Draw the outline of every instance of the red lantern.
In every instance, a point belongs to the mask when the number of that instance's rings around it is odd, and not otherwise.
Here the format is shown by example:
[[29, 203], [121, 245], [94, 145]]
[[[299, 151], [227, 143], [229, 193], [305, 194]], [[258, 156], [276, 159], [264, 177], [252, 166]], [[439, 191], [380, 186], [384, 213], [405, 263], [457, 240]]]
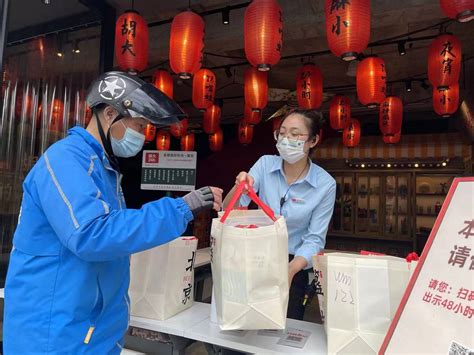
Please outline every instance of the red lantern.
[[433, 101], [434, 111], [439, 115], [445, 117], [449, 117], [457, 111], [459, 104], [459, 83], [451, 86], [446, 90], [442, 90], [433, 88]]
[[168, 97], [172, 99], [173, 97], [173, 79], [171, 75], [166, 70], [162, 70], [160, 69], [155, 72], [153, 80], [153, 85], [158, 89], [168, 96]]
[[169, 131], [161, 130], [157, 132], [156, 141], [156, 149], [159, 150], [169, 150], [170, 148], [171, 140]]
[[351, 119], [351, 122], [348, 127], [343, 130], [343, 142], [344, 146], [351, 148], [355, 147], [356, 146], [360, 144], [361, 129], [359, 121], [355, 119]]
[[278, 118], [273, 118], [272, 121], [272, 128], [273, 132], [274, 132], [280, 129], [281, 124], [282, 120], [282, 118], [280, 117], [276, 117]]
[[188, 120], [187, 118], [182, 120], [178, 123], [172, 124], [170, 127], [170, 131], [173, 136], [177, 138], [179, 138], [183, 136], [187, 133], [188, 124]]
[[244, 82], [245, 104], [250, 106], [252, 110], [256, 111], [260, 111], [264, 109], [267, 104], [268, 100], [268, 85], [267, 81], [268, 77], [268, 73], [260, 71], [253, 67], [249, 67], [245, 72], [244, 77]]
[[360, 62], [357, 66], [357, 93], [359, 101], [364, 105], [369, 107], [374, 107], [381, 103], [385, 99], [386, 83], [386, 76], [385, 63], [383, 59], [376, 57], [368, 57]]
[[201, 68], [202, 54], [204, 46], [204, 21], [199, 15], [191, 11], [185, 11], [175, 16], [172, 22], [170, 38], [170, 68], [182, 79], [188, 79]]
[[133, 74], [142, 71], [146, 68], [148, 60], [149, 38], [148, 26], [146, 22], [138, 12], [130, 10], [121, 15], [117, 20], [115, 34], [115, 53], [119, 67], [123, 70]]
[[282, 28], [283, 28], [281, 8], [276, 0], [254, 0], [247, 8], [245, 12], [244, 25], [245, 52], [247, 59], [251, 65], [256, 67], [262, 71], [267, 71], [280, 60], [282, 45]]
[[205, 110], [209, 107], [213, 105], [215, 95], [216, 87], [216, 76], [211, 70], [207, 69], [201, 69], [194, 75], [193, 80], [192, 102], [195, 107], [200, 110]]
[[357, 55], [363, 52], [367, 47], [370, 37], [370, 0], [343, 1], [325, 0], [326, 31], [329, 48], [334, 55], [341, 58], [346, 61], [350, 61], [356, 59]]
[[244, 145], [248, 145], [252, 142], [253, 134], [253, 126], [245, 122], [245, 120], [241, 120], [239, 124], [238, 130], [238, 134], [239, 142]]
[[208, 134], [212, 134], [216, 132], [216, 131], [220, 129], [220, 125], [221, 109], [218, 105], [213, 105], [205, 110], [203, 117], [203, 128], [204, 132]]
[[392, 135], [384, 135], [383, 138], [384, 143], [391, 144], [395, 144], [399, 142], [401, 137], [401, 132], [397, 132], [396, 134]]
[[218, 130], [216, 133], [209, 135], [209, 146], [212, 152], [213, 151], [214, 152], [221, 151], [223, 146], [223, 132], [222, 130]]
[[193, 151], [195, 148], [195, 137], [194, 133], [188, 133], [181, 137], [181, 150], [184, 151]]
[[467, 22], [474, 19], [474, 0], [440, 0], [440, 5], [442, 9], [446, 16], [451, 18], [456, 19], [460, 22]]
[[456, 83], [458, 83], [460, 74], [462, 57], [461, 44], [457, 37], [450, 34], [443, 34], [434, 39], [430, 46], [428, 56], [428, 77], [433, 87], [444, 90], [448, 87]]
[[332, 98], [330, 103], [330, 107], [329, 111], [330, 117], [330, 122], [331, 128], [337, 131], [340, 131], [346, 128], [350, 123], [351, 111], [350, 102], [349, 98], [341, 95], [337, 95]]
[[389, 96], [384, 100], [380, 106], [379, 117], [379, 126], [381, 131], [384, 136], [392, 136], [401, 131], [403, 116], [403, 104], [401, 100], [397, 97], [393, 96]]
[[250, 107], [249, 105], [245, 105], [244, 112], [244, 116], [243, 120], [249, 125], [256, 125], [260, 123], [261, 121], [262, 116], [261, 111], [253, 111]]
[[323, 92], [322, 75], [320, 69], [313, 64], [308, 63], [300, 68], [297, 74], [297, 89], [296, 87], [298, 106], [304, 109], [316, 109], [320, 107], [322, 103], [323, 97]]
[[145, 131], [145, 141], [150, 142], [154, 140], [156, 132], [156, 128], [155, 126], [151, 124], [147, 124]]

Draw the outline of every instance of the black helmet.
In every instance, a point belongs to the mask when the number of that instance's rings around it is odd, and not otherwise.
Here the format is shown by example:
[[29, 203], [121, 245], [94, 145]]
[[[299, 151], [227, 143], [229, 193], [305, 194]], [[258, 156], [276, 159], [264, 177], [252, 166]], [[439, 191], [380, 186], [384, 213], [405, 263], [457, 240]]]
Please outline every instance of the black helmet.
[[169, 98], [163, 93], [151, 84], [147, 83], [140, 78], [123, 72], [115, 71], [111, 71], [101, 75], [93, 82], [89, 88], [86, 100], [89, 107], [93, 108], [100, 104], [106, 104], [113, 107], [124, 117], [130, 116], [137, 117], [142, 117], [148, 120], [155, 125], [167, 125], [175, 123], [187, 116], [174, 100]]

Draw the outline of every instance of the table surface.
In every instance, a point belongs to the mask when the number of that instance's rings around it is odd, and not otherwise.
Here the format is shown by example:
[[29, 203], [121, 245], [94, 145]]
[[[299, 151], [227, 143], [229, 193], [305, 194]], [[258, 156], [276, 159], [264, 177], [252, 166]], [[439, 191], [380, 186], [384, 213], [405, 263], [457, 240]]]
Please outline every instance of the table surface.
[[210, 308], [206, 303], [194, 302], [194, 305], [190, 308], [164, 321], [132, 316], [130, 319], [130, 326], [156, 331], [179, 336], [183, 336], [186, 329], [193, 326], [209, 317]]
[[[243, 335], [235, 331], [222, 331], [217, 324], [211, 322], [209, 318], [198, 323], [185, 331], [185, 337], [191, 339], [217, 345], [223, 347], [245, 352], [258, 354], [279, 353], [296, 353], [327, 354], [327, 344], [325, 331], [323, 326], [318, 324], [290, 319], [287, 320], [287, 328], [295, 328], [301, 330], [307, 331], [311, 333], [303, 349], [276, 344], [280, 338], [276, 336], [259, 335], [257, 330], [245, 331]], [[283, 330], [280, 334], [283, 335]]]

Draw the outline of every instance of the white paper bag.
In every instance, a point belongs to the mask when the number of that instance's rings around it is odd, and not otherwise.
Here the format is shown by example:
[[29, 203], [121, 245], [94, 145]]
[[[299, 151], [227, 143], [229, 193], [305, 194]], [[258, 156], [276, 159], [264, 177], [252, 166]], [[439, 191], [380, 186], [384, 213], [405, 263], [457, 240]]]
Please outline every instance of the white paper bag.
[[167, 319], [192, 306], [193, 302], [194, 280], [194, 261], [198, 240], [194, 237], [180, 237], [169, 243], [140, 253], [134, 254], [131, 258], [131, 276], [129, 291], [131, 307], [131, 315], [134, 316], [162, 320]]
[[322, 290], [322, 294], [318, 294], [319, 304], [327, 335], [328, 345], [328, 354], [377, 354], [407, 286], [412, 273], [411, 269], [415, 267], [416, 263], [408, 263], [405, 259], [388, 256], [359, 255], [340, 253], [330, 253], [323, 255], [318, 255], [313, 257], [315, 276], [318, 285]]

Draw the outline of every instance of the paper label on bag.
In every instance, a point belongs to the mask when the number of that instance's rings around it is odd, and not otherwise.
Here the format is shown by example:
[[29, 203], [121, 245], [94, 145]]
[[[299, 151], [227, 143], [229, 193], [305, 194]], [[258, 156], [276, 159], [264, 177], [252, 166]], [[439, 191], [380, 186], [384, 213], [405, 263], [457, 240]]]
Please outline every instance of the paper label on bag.
[[283, 330], [259, 330], [257, 333], [258, 335], [263, 336], [275, 337], [279, 338], [282, 337], [283, 333]]
[[280, 339], [277, 344], [291, 347], [300, 348], [304, 348], [307, 341], [311, 334], [311, 332], [298, 329], [294, 328], [287, 328], [284, 333], [284, 334]]

